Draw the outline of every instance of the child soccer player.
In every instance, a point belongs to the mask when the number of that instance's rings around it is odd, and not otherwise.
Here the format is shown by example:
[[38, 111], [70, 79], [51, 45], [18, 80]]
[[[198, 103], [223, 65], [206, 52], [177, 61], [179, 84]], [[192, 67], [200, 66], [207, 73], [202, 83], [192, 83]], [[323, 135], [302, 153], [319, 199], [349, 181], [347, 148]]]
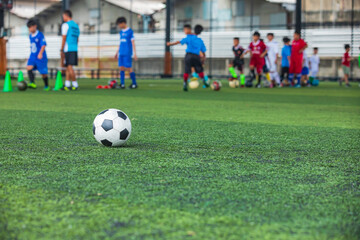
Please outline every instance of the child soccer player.
[[173, 42], [169, 42], [168, 41], [167, 46], [172, 46], [180, 44], [182, 45], [186, 44], [187, 46], [185, 60], [185, 72], [183, 76], [184, 81], [183, 85], [183, 89], [184, 91], [188, 91], [187, 84], [188, 79], [190, 74], [191, 74], [191, 68], [194, 67], [195, 71], [199, 76], [199, 77], [203, 79], [203, 83], [206, 84], [204, 77], [205, 77], [203, 70], [203, 67], [201, 62], [200, 53], [205, 53], [206, 49], [202, 39], [193, 34], [192, 33], [191, 25], [184, 25], [184, 32], [187, 36], [180, 41]]
[[26, 23], [30, 33], [29, 37], [30, 41], [30, 48], [31, 52], [27, 64], [28, 77], [30, 82], [28, 86], [29, 88], [36, 89], [37, 87], [35, 83], [35, 75], [33, 70], [38, 70], [42, 76], [44, 83], [44, 90], [49, 91], [50, 89], [48, 85], [48, 69], [47, 65], [48, 61], [46, 52], [45, 50], [46, 46], [46, 42], [43, 33], [37, 30], [37, 24], [35, 20], [31, 19]]
[[313, 80], [315, 80], [319, 71], [320, 57], [318, 55], [318, 48], [316, 47], [314, 48], [313, 49], [313, 54], [310, 58], [309, 60], [310, 66], [310, 73], [309, 84], [312, 84], [313, 82]]
[[347, 44], [345, 46], [345, 52], [342, 59], [342, 67], [344, 75], [343, 79], [340, 80], [340, 85], [342, 85], [342, 81], [345, 81], [346, 87], [351, 87], [351, 86], [348, 79], [350, 74], [350, 64], [351, 58], [349, 54], [350, 50], [350, 46], [351, 45]]
[[115, 56], [118, 60], [118, 65], [120, 69], [120, 89], [125, 89], [125, 70], [128, 70], [130, 73], [130, 77], [133, 83], [129, 87], [129, 89], [134, 89], [138, 88], [135, 72], [133, 72], [132, 65], [132, 56], [136, 62], [137, 60], [136, 49], [134, 35], [133, 30], [127, 26], [127, 22], [125, 17], [119, 17], [116, 22], [119, 28], [121, 29], [120, 34], [120, 43], [119, 48]]
[[238, 78], [238, 76], [235, 69], [236, 67], [240, 74], [240, 83], [241, 87], [244, 87], [245, 83], [245, 75], [243, 74], [243, 70], [244, 60], [242, 56], [245, 50], [240, 44], [240, 39], [237, 37], [236, 36], [233, 40], [233, 45], [232, 49], [234, 56], [234, 60], [233, 58], [232, 64], [229, 64], [229, 71], [231, 75], [230, 81], [239, 79]]
[[69, 10], [65, 10], [63, 13], [63, 18], [64, 22], [61, 27], [62, 37], [61, 50], [62, 58], [65, 59], [64, 64], [66, 67], [66, 78], [65, 85], [63, 90], [67, 91], [74, 90], [72, 91], [78, 90], [79, 85], [77, 81], [75, 72], [73, 67], [78, 65], [78, 45], [80, 33], [80, 29], [78, 25], [72, 18], [72, 12]]
[[288, 37], [284, 37], [283, 39], [284, 45], [282, 49], [281, 58], [281, 67], [282, 65], [281, 72], [281, 83], [283, 86], [283, 83], [284, 79], [288, 80], [289, 74], [289, 68], [290, 64], [291, 52], [290, 40]]
[[268, 62], [267, 64], [269, 69], [271, 82], [271, 86], [269, 87], [273, 87], [277, 85], [280, 85], [280, 78], [277, 69], [277, 63], [279, 50], [278, 41], [277, 43], [274, 39], [274, 34], [272, 33], [268, 33], [267, 36], [268, 41], [267, 44], [267, 49], [268, 51], [267, 56], [268, 54], [267, 61]]
[[[206, 52], [206, 48], [202, 40], [199, 36], [202, 33], [203, 29], [202, 25], [196, 25], [194, 29], [195, 35], [201, 40], [200, 44], [202, 44], [202, 45], [201, 49], [205, 51], [205, 52], [200, 52], [201, 64], [202, 62], [203, 68], [204, 68], [206, 57], [205, 53]], [[203, 88], [205, 88], [209, 87], [208, 76], [206, 75], [205, 74], [204, 79]], [[194, 67], [192, 67], [192, 72], [193, 70], [192, 76], [197, 79], [199, 78], [199, 76], [196, 72]]]
[[267, 48], [263, 41], [260, 40], [260, 33], [256, 31], [253, 35], [253, 42], [251, 42], [248, 48], [243, 54], [244, 57], [249, 51], [251, 55], [250, 64], [250, 69], [251, 81], [253, 81], [256, 77], [255, 73], [255, 69], [256, 69], [258, 76], [258, 81], [256, 87], [260, 88], [261, 86], [261, 81], [263, 69], [265, 62], [264, 56], [267, 54]]
[[292, 85], [294, 85], [293, 80], [296, 74], [297, 79], [297, 83], [294, 87], [301, 87], [300, 83], [301, 81], [301, 74], [303, 66], [303, 53], [304, 51], [307, 47], [307, 43], [302, 39], [301, 38], [300, 32], [296, 31], [295, 31], [292, 44], [291, 47], [291, 53], [289, 73], [289, 80]]
[[306, 52], [304, 50], [303, 55], [303, 66], [301, 74], [302, 76], [301, 78], [303, 83], [307, 84], [309, 80], [309, 76], [308, 78], [309, 72], [309, 60]]

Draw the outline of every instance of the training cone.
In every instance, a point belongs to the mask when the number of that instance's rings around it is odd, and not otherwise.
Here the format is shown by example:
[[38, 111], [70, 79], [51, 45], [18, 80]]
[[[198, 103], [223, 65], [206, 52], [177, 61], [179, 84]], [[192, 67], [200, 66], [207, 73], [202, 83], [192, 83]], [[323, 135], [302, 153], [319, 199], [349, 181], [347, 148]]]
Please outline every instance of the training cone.
[[3, 88], [3, 92], [12, 92], [12, 88], [11, 79], [9, 71], [7, 71], [5, 77], [4, 87]]
[[54, 89], [52, 90], [57, 91], [58, 91], [62, 89], [63, 87], [63, 83], [62, 78], [61, 71], [58, 71], [57, 74], [55, 85]]
[[18, 75], [18, 82], [20, 82], [24, 81], [23, 73], [21, 70]]

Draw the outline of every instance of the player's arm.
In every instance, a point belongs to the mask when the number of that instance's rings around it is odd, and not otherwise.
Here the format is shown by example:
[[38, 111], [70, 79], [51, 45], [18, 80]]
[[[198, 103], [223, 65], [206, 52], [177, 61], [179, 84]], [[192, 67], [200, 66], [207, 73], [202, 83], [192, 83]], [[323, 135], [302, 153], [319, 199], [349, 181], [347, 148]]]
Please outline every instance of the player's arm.
[[266, 49], [260, 56], [261, 58], [265, 58], [263, 57], [268, 53], [268, 49], [266, 47]]
[[175, 41], [177, 42], [167, 42], [167, 46], [173, 46], [177, 45], [181, 43], [180, 41]]
[[299, 53], [303, 53], [304, 51], [308, 46], [308, 45], [309, 44], [305, 43], [304, 47], [299, 50]]
[[134, 60], [137, 61], [138, 60], [137, 56], [136, 51], [135, 39], [130, 40], [132, 41], [133, 53]]
[[43, 45], [40, 50], [39, 54], [38, 55], [38, 59], [42, 60], [41, 59], [43, 58], [43, 54], [45, 50], [46, 46], [47, 45]]

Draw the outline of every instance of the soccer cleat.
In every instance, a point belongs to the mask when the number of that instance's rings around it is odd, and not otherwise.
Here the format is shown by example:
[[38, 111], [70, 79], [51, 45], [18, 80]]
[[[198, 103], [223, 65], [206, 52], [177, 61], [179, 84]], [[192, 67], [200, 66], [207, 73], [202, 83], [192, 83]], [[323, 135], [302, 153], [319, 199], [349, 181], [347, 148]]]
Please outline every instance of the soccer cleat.
[[138, 87], [139, 86], [135, 84], [131, 84], [129, 87], [129, 89], [137, 89]]
[[78, 87], [72, 87], [71, 90], [73, 91], [77, 91], [78, 89]]
[[261, 84], [260, 83], [256, 85], [256, 88], [261, 88]]
[[72, 89], [69, 87], [64, 86], [61, 90], [66, 91], [70, 91]]
[[210, 87], [210, 83], [209, 85], [208, 81], [203, 80], [203, 88], [207, 88]]
[[50, 91], [50, 87], [47, 86], [46, 88], [45, 86], [43, 90], [46, 91]]
[[188, 88], [187, 83], [184, 83], [183, 88], [183, 89], [186, 93], [188, 90]]
[[125, 85], [123, 84], [122, 84], [118, 86], [117, 85], [116, 89], [125, 89]]
[[34, 83], [29, 83], [28, 86], [28, 88], [35, 89], [37, 88], [37, 85]]
[[299, 84], [297, 84], [293, 87], [297, 88], [301, 88], [301, 85]]
[[347, 82], [346, 87], [350, 87], [352, 86], [348, 83]]

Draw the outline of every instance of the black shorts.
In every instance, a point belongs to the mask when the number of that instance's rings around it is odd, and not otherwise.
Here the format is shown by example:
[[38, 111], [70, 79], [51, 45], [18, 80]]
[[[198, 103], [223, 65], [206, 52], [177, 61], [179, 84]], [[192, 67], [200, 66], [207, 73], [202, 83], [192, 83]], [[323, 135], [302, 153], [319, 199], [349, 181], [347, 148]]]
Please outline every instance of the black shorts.
[[238, 71], [242, 72], [243, 70], [244, 60], [240, 59], [234, 59], [232, 63], [233, 67], [238, 69]]
[[282, 67], [281, 70], [281, 74], [280, 78], [281, 76], [281, 81], [285, 79], [288, 79], [289, 73], [289, 67]]
[[64, 65], [67, 66], [71, 65], [72, 66], [77, 66], [78, 64], [78, 52], [65, 52], [65, 60]]
[[191, 68], [194, 67], [196, 73], [200, 73], [203, 72], [203, 68], [200, 56], [192, 53], [187, 53], [185, 57], [185, 73], [191, 74], [192, 73]]

